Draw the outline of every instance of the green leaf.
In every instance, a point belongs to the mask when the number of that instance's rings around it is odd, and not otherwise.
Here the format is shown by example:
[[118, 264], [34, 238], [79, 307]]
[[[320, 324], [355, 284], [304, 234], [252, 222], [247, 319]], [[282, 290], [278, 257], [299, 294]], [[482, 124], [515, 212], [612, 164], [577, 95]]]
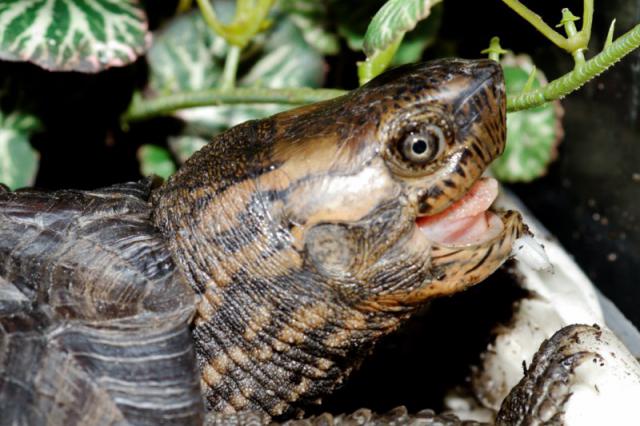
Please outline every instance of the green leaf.
[[[222, 39], [211, 32], [197, 12], [175, 18], [158, 36], [148, 55], [150, 71], [150, 79], [147, 96], [213, 88], [219, 85], [227, 47]], [[325, 66], [322, 54], [306, 41], [301, 30], [286, 16], [277, 16], [269, 30], [246, 49], [241, 58], [237, 85], [241, 87], [319, 87], [324, 80]], [[265, 117], [290, 108], [288, 104], [248, 104], [240, 105], [194, 108], [180, 111], [175, 114], [186, 122], [182, 136], [193, 136], [208, 140], [214, 135], [234, 125], [247, 120]], [[175, 141], [172, 149], [180, 162], [184, 159], [175, 147]]]
[[145, 13], [138, 0], [4, 0], [0, 5], [0, 59], [15, 61], [29, 61], [52, 71], [76, 71], [93, 73], [115, 66], [122, 66], [131, 63], [146, 50], [150, 35], [147, 30], [147, 22]]
[[154, 42], [147, 55], [150, 73], [149, 80], [149, 95], [160, 95], [201, 89], [215, 86], [221, 75], [225, 57], [228, 47], [223, 38], [217, 35], [207, 26], [200, 13], [196, 10], [179, 16], [173, 19], [168, 26], [158, 32]]
[[280, 21], [275, 25], [265, 43], [256, 62], [239, 81], [239, 86], [254, 86], [274, 88], [293, 87], [318, 87], [323, 83], [325, 72], [325, 64], [321, 55], [306, 42], [301, 31], [290, 20], [285, 18]]
[[391, 62], [406, 33], [414, 29], [418, 23], [429, 15], [433, 6], [442, 0], [388, 0], [376, 14], [370, 22], [363, 40], [363, 50], [367, 57], [365, 61], [358, 63], [358, 72], [360, 84], [362, 85], [383, 71]]
[[367, 57], [371, 57], [384, 50], [394, 43], [406, 33], [412, 30], [418, 22], [426, 18], [430, 13], [433, 6], [442, 0], [389, 0], [385, 4], [371, 20], [364, 38], [363, 49]]
[[34, 183], [37, 172], [39, 160], [39, 155], [36, 151], [32, 149], [29, 143], [29, 135], [40, 128], [40, 122], [33, 116], [18, 112], [14, 112], [7, 115], [0, 112], [0, 183], [4, 183], [12, 189], [30, 186]]
[[442, 22], [443, 8], [442, 2], [433, 7], [429, 16], [425, 19], [419, 22], [414, 29], [406, 34], [401, 44], [392, 60], [391, 65], [395, 66], [420, 61], [424, 51], [435, 43]]
[[[557, 146], [562, 138], [563, 134], [561, 119], [563, 114], [561, 104], [557, 101], [532, 109], [507, 114], [507, 142], [504, 153], [493, 163], [491, 168], [494, 175], [499, 179], [505, 182], [527, 182], [544, 175], [549, 165], [557, 155]], [[530, 58], [524, 54], [515, 57], [511, 55], [504, 58], [503, 66], [507, 87], [507, 93], [520, 93], [523, 89], [533, 68], [533, 64]], [[537, 70], [532, 88], [539, 87], [547, 82], [541, 72]]]
[[[363, 47], [364, 37], [369, 22], [384, 3], [378, 0], [356, 3], [333, 0], [331, 7], [337, 20], [336, 24], [339, 35], [345, 39], [349, 48], [355, 51], [361, 51]], [[441, 3], [435, 5], [427, 18], [419, 22], [414, 29], [406, 34], [391, 63], [393, 65], [399, 65], [419, 61], [424, 51], [434, 43], [441, 25], [443, 8]]]
[[340, 48], [338, 36], [329, 29], [331, 26], [331, 21], [328, 15], [329, 9], [327, 3], [304, 0], [282, 0], [277, 4], [277, 8], [287, 15], [290, 20], [298, 27], [307, 43], [324, 55], [335, 55], [339, 53]]
[[138, 149], [137, 156], [140, 163], [140, 171], [143, 176], [157, 175], [165, 179], [172, 175], [177, 170], [169, 152], [165, 149], [161, 147], [153, 145], [143, 145]]

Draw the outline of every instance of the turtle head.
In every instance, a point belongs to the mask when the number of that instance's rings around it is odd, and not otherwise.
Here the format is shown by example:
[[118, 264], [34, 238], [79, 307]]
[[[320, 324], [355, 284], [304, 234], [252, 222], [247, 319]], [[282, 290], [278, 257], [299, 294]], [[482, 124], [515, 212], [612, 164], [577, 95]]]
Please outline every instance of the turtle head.
[[198, 314], [194, 322], [194, 335], [206, 399], [214, 410], [262, 409], [275, 416], [331, 391], [381, 336], [396, 328], [404, 318], [431, 297], [454, 293], [487, 277], [507, 258], [522, 225], [516, 213], [495, 214], [487, 211], [497, 191], [496, 182], [480, 179], [485, 169], [505, 148], [505, 86], [499, 65], [492, 61], [443, 60], [393, 69], [343, 97], [287, 111], [263, 120], [247, 122], [222, 133], [189, 160], [154, 196], [154, 221], [168, 239], [174, 257], [199, 297]]

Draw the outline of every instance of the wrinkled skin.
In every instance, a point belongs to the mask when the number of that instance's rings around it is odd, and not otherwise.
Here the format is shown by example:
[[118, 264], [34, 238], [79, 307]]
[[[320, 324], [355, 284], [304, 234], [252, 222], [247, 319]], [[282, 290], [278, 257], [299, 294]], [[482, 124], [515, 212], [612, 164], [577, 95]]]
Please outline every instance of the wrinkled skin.
[[[493, 159], [503, 151], [505, 140], [505, 94], [500, 67], [491, 61], [445, 61], [404, 67], [386, 74], [345, 97], [286, 112], [265, 120], [246, 123], [225, 133], [199, 152], [154, 195], [154, 218], [199, 297], [194, 333], [196, 348], [208, 408], [218, 411], [264, 409], [272, 415], [282, 414], [296, 402], [309, 402], [332, 390], [379, 337], [397, 327], [399, 322], [430, 297], [454, 293], [485, 278], [505, 260], [521, 227], [517, 215], [503, 214], [503, 231], [483, 244], [452, 247], [437, 245], [425, 238], [416, 226], [416, 217], [438, 213], [464, 195]], [[426, 132], [434, 125], [443, 135], [442, 144], [430, 160], [418, 165], [403, 158], [397, 146], [412, 132]]]
[[[116, 329], [129, 339], [171, 316], [168, 336], [183, 333], [191, 316], [191, 333], [205, 409], [225, 413], [256, 411], [272, 415], [300, 415], [302, 408], [332, 391], [372, 348], [380, 336], [389, 333], [429, 298], [455, 293], [486, 278], [508, 257], [513, 240], [524, 230], [518, 214], [511, 212], [497, 214], [498, 230], [477, 244], [447, 245], [428, 240], [415, 223], [417, 219], [442, 212], [466, 194], [493, 159], [503, 151], [505, 140], [505, 94], [500, 66], [490, 61], [446, 60], [402, 67], [387, 73], [344, 97], [288, 111], [266, 119], [244, 123], [222, 134], [193, 156], [169, 181], [149, 194], [149, 184], [141, 183], [90, 192], [65, 191], [49, 194], [33, 192], [0, 194], [0, 275], [10, 287], [27, 298], [31, 311], [9, 314], [29, 319], [18, 327], [5, 325], [0, 344], [8, 359], [17, 355], [10, 343], [25, 333], [39, 341], [32, 363], [40, 366], [55, 350], [74, 355], [59, 337], [61, 330], [89, 327], [99, 333], [124, 321], [135, 325]], [[170, 411], [165, 406], [173, 397], [129, 388], [136, 398], [114, 400], [114, 391], [78, 361], [73, 365], [104, 397], [103, 410], [135, 424], [168, 422], [199, 423], [198, 401]], [[40, 419], [51, 398], [67, 400], [67, 411], [82, 412], [73, 396], [55, 397], [57, 378], [49, 378], [49, 391], [37, 391], [49, 369], [19, 380], [31, 395], [18, 403], [34, 405]], [[172, 342], [156, 352], [189, 370], [180, 356], [192, 356], [191, 347]], [[102, 361], [109, 362], [113, 353], [90, 345], [81, 353], [99, 353]], [[171, 364], [168, 360], [154, 383], [171, 382]], [[120, 357], [142, 362], [128, 345], [122, 345]], [[417, 134], [428, 142], [425, 150], [411, 151]], [[7, 367], [0, 377], [0, 396], [9, 382]], [[186, 380], [184, 395], [193, 395], [194, 382]], [[136, 382], [135, 372], [118, 379]], [[156, 404], [143, 404], [153, 394]], [[43, 324], [32, 321], [36, 312]]]

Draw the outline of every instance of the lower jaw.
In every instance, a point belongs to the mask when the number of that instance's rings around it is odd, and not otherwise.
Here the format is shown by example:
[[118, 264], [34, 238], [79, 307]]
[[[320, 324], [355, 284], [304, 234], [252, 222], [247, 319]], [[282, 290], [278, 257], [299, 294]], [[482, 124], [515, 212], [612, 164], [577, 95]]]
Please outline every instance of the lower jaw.
[[427, 239], [440, 245], [457, 246], [477, 245], [485, 243], [493, 239], [504, 230], [503, 223], [497, 215], [489, 210], [499, 193], [499, 184], [494, 178], [482, 178], [477, 180], [464, 196], [453, 203], [443, 211], [437, 214], [420, 217], [416, 219], [416, 224]]
[[453, 247], [462, 247], [486, 244], [496, 239], [499, 235], [505, 231], [505, 225], [500, 215], [490, 211], [486, 211], [474, 216], [454, 221], [435, 229], [422, 226], [418, 220], [416, 224], [420, 231], [430, 241], [439, 245]]

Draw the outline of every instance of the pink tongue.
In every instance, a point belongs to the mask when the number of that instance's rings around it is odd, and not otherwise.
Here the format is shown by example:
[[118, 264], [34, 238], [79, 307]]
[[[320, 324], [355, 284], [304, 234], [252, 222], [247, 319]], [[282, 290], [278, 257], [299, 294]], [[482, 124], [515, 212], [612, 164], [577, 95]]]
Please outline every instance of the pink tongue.
[[487, 210], [498, 195], [498, 182], [492, 178], [484, 178], [475, 183], [466, 195], [444, 211], [436, 215], [419, 218], [417, 223], [422, 232], [432, 241], [444, 244], [465, 244], [477, 242], [483, 239], [490, 227], [489, 215]]

